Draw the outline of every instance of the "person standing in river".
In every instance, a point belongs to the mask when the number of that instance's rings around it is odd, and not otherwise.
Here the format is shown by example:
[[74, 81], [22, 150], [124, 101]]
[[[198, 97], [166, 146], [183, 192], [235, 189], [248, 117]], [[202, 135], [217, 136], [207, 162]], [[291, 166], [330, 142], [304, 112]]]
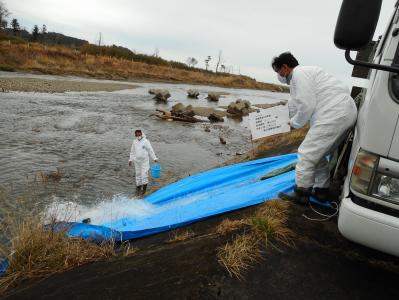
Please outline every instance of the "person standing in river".
[[141, 130], [135, 130], [135, 138], [133, 141], [130, 153], [129, 162], [128, 161], [129, 167], [132, 166], [133, 161], [135, 169], [136, 185], [136, 196], [144, 195], [146, 192], [148, 181], [148, 174], [150, 166], [150, 158], [155, 162], [159, 161], [158, 160], [152, 147], [150, 142], [146, 138]]

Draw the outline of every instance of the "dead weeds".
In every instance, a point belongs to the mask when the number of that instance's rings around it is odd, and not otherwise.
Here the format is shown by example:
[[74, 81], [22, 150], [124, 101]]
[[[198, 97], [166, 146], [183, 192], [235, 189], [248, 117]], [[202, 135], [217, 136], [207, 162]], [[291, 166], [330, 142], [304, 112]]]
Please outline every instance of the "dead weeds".
[[35, 182], [46, 184], [50, 181], [58, 183], [62, 178], [63, 178], [64, 174], [61, 169], [57, 167], [56, 170], [57, 171], [53, 171], [46, 173], [42, 171], [39, 172], [35, 174], [34, 181]]
[[236, 220], [224, 219], [216, 228], [216, 230], [215, 230], [217, 234], [225, 234], [229, 232], [237, 230], [246, 227], [244, 226], [248, 226], [248, 224], [247, 220], [243, 219]]
[[261, 257], [262, 244], [266, 247], [272, 245], [276, 250], [278, 244], [290, 247], [294, 246], [294, 232], [288, 228], [286, 224], [288, 216], [287, 214], [289, 206], [288, 202], [280, 200], [270, 200], [258, 208], [252, 217], [244, 219], [231, 221], [227, 219], [221, 222], [216, 228], [216, 232], [222, 234], [236, 230], [248, 226], [249, 231], [240, 235], [235, 236], [233, 240], [222, 247], [218, 248], [217, 257], [220, 264], [227, 270], [230, 275], [242, 280], [245, 274], [253, 264], [257, 262]]
[[251, 234], [242, 234], [234, 237], [233, 241], [228, 243], [222, 247], [218, 248], [217, 256], [219, 263], [226, 268], [231, 277], [235, 276], [237, 279], [243, 280], [245, 274], [254, 263], [258, 262], [261, 258], [261, 248], [259, 240], [255, 235]]
[[0, 294], [23, 281], [41, 279], [73, 268], [88, 263], [109, 258], [115, 256], [115, 244], [113, 240], [101, 243], [97, 243], [79, 238], [71, 238], [67, 236], [68, 226], [62, 226], [56, 223], [56, 218], [44, 215], [37, 206], [37, 196], [33, 190], [31, 195], [27, 194], [16, 198], [11, 197], [6, 191], [0, 189], [0, 260], [7, 259], [9, 264], [5, 275], [0, 278]]
[[210, 74], [206, 72], [197, 72], [189, 70], [175, 68], [170, 66], [152, 65], [121, 58], [97, 55], [84, 54], [69, 48], [61, 46], [54, 46], [44, 45], [37, 43], [14, 43], [0, 42], [0, 66], [15, 70], [32, 72], [39, 72], [47, 74], [72, 75], [105, 79], [127, 79], [175, 81], [189, 83], [217, 85], [226, 87], [249, 88], [260, 89], [283, 92], [287, 89], [279, 85], [259, 82], [249, 77], [245, 76], [230, 74]]
[[65, 271], [84, 264], [113, 257], [115, 254], [113, 241], [98, 244], [79, 238], [71, 238], [66, 235], [67, 228], [60, 230], [51, 230], [51, 227], [44, 227], [39, 218], [33, 217], [10, 225], [13, 227], [8, 229], [14, 233], [9, 249], [2, 249], [2, 253], [10, 253], [8, 256], [9, 265], [5, 276], [0, 277], [0, 293], [4, 292], [11, 287], [25, 280], [35, 280], [45, 278], [51, 275]]
[[175, 230], [171, 231], [169, 235], [169, 239], [167, 241], [168, 243], [179, 242], [184, 241], [191, 238], [195, 236], [195, 233], [191, 230], [187, 229], [185, 230]]

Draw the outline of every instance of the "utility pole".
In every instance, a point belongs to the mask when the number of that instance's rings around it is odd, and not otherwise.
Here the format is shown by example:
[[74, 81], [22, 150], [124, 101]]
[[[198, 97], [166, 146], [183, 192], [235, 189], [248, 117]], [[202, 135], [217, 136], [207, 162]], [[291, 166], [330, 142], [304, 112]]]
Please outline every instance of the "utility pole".
[[99, 35], [98, 46], [100, 47], [101, 46], [102, 38], [102, 34], [100, 31]]
[[216, 68], [215, 70], [217, 74], [219, 67], [220, 62], [221, 64], [222, 56], [222, 52], [223, 51], [219, 50], [218, 60], [217, 62]]

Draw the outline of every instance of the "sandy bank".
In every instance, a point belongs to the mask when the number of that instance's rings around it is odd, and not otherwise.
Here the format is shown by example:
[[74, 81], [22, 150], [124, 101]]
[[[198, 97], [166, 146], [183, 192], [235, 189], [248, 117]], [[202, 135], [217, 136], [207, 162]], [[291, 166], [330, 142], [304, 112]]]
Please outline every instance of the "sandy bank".
[[75, 92], [84, 91], [109, 91], [107, 92], [127, 89], [132, 89], [138, 87], [132, 84], [113, 83], [91, 82], [78, 81], [64, 80], [50, 80], [34, 78], [21, 78], [13, 77], [11, 78], [0, 78], [0, 93], [2, 90], [9, 91], [36, 92], [53, 93], [59, 93], [71, 91], [77, 91]]

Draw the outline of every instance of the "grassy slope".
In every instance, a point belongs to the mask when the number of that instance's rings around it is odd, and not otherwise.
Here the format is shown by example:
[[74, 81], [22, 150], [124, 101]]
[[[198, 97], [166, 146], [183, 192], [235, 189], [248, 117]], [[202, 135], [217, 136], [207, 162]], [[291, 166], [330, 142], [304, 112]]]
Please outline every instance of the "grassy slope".
[[283, 91], [282, 87], [277, 85], [259, 82], [249, 77], [227, 74], [215, 74], [204, 72], [191, 71], [169, 67], [152, 65], [125, 59], [105, 56], [98, 56], [82, 54], [78, 51], [59, 46], [47, 46], [35, 43], [17, 43], [5, 41], [0, 41], [0, 70], [11, 71], [37, 72], [46, 74], [71, 75], [103, 79], [130, 80], [148, 80], [168, 82], [180, 82], [198, 84], [216, 85], [226, 87], [260, 89], [276, 91]]

